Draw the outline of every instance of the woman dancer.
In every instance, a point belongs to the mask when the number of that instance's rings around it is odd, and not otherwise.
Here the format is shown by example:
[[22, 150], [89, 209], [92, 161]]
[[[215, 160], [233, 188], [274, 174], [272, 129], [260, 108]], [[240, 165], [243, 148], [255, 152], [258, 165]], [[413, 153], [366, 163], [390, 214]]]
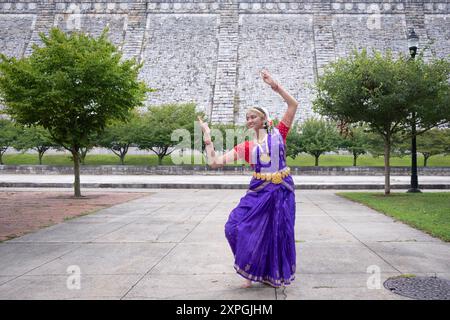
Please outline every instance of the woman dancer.
[[208, 125], [199, 118], [204, 136], [209, 165], [213, 168], [221, 167], [226, 163], [232, 162], [238, 159], [245, 159], [255, 171], [248, 190], [235, 209], [231, 212], [225, 227], [225, 234], [235, 258], [234, 267], [238, 274], [246, 279], [242, 287], [246, 288], [251, 287], [252, 281], [269, 284], [273, 287], [278, 287], [290, 284], [295, 279], [296, 261], [295, 240], [294, 235], [295, 213], [295, 199], [293, 179], [290, 175], [290, 170], [286, 165], [286, 153], [285, 149], [286, 137], [294, 119], [298, 103], [287, 91], [275, 81], [266, 70], [262, 70], [261, 74], [263, 81], [267, 84], [284, 99], [288, 106], [283, 118], [277, 127], [273, 127], [269, 113], [265, 108], [253, 107], [248, 110], [246, 116], [247, 127], [253, 129], [255, 134], [255, 139], [240, 144], [222, 156], [216, 156]]

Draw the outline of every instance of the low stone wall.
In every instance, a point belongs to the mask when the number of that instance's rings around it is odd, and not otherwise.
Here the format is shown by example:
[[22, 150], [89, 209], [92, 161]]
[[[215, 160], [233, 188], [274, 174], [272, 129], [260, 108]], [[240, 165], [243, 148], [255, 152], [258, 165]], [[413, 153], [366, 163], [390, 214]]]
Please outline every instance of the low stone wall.
[[[251, 168], [246, 166], [238, 167], [227, 166], [221, 169], [214, 170], [204, 166], [145, 166], [113, 165], [98, 165], [94, 166], [86, 165], [81, 167], [81, 174], [92, 175], [221, 175], [246, 175], [252, 172]], [[292, 175], [365, 175], [370, 176], [377, 175], [384, 176], [384, 167], [291, 167]], [[31, 165], [0, 165], [0, 174], [73, 174], [73, 168], [69, 166]], [[450, 167], [418, 167], [418, 175], [437, 176], [450, 176]], [[391, 175], [404, 176], [410, 175], [410, 167], [391, 167]]]

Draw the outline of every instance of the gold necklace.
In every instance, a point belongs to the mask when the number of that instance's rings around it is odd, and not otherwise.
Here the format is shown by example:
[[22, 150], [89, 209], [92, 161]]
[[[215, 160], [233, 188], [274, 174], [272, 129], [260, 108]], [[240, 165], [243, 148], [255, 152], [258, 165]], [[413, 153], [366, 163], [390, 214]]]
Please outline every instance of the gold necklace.
[[261, 162], [266, 163], [270, 162], [271, 159], [269, 153], [268, 155], [269, 148], [267, 138], [266, 141], [266, 152], [263, 152], [263, 150], [261, 144], [267, 136], [267, 134], [264, 139], [259, 143], [258, 142], [258, 147], [260, 151], [260, 157]]
[[257, 137], [257, 142], [259, 145], [263, 143], [267, 136], [267, 134], [263, 137], [265, 138], [259, 139]]

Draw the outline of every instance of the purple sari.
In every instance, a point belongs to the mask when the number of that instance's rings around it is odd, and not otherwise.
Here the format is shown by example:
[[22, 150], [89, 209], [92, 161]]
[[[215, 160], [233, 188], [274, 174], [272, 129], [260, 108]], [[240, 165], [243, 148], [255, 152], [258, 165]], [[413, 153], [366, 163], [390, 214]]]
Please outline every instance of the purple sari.
[[[295, 217], [295, 189], [292, 177], [288, 175], [278, 184], [268, 181], [252, 178], [248, 192], [241, 198], [237, 207], [233, 209], [225, 226], [225, 234], [235, 258], [234, 269], [243, 277], [250, 280], [269, 284], [274, 287], [290, 284], [295, 279], [296, 261], [296, 254], [294, 233]], [[271, 133], [266, 136], [268, 143], [264, 146], [255, 145], [252, 151], [252, 158], [256, 159], [254, 168], [256, 173], [273, 173], [286, 168], [285, 144], [277, 128], [273, 128]], [[260, 153], [268, 153], [271, 160], [267, 163], [261, 163]]]

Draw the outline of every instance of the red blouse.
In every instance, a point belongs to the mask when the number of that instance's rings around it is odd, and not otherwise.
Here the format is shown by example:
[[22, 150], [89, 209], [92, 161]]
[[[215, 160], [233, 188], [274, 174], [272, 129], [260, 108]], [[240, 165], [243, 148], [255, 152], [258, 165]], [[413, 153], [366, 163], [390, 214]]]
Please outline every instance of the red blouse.
[[[246, 141], [241, 143], [234, 147], [234, 149], [237, 153], [237, 158], [240, 159], [244, 159], [248, 164], [250, 161], [250, 153], [253, 148], [254, 142], [252, 141]], [[283, 122], [279, 122], [278, 126], [277, 127], [279, 131], [282, 136], [284, 142], [286, 145], [286, 138], [288, 134], [290, 128], [286, 126]]]

